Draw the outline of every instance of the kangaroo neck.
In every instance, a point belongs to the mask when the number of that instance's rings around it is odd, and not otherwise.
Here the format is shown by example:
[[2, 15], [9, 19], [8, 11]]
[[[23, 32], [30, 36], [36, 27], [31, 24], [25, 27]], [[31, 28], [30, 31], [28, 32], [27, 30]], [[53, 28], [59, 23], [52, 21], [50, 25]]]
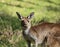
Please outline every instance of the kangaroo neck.
[[25, 31], [26, 34], [28, 34], [30, 29], [30, 27], [28, 27]]
[[24, 30], [22, 31], [27, 35], [28, 34], [31, 27], [30, 26], [28, 27]]

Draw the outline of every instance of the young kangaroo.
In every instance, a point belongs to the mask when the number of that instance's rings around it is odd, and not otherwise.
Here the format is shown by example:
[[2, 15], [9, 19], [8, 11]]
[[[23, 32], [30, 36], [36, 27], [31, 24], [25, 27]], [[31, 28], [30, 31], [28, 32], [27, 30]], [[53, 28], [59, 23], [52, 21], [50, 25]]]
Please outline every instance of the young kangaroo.
[[27, 17], [25, 17], [21, 16], [17, 11], [16, 13], [21, 21], [21, 24], [23, 32], [22, 33], [26, 41], [27, 41], [28, 47], [31, 47], [31, 43], [34, 42], [35, 43], [35, 47], [38, 47], [38, 44], [40, 44], [44, 43], [45, 36], [46, 38], [48, 35], [53, 33], [54, 35], [56, 32], [60, 32], [60, 24], [49, 23], [45, 23], [45, 22], [38, 25], [32, 26], [31, 27], [31, 23], [30, 19], [33, 17], [34, 13], [35, 12], [29, 13], [31, 14]]

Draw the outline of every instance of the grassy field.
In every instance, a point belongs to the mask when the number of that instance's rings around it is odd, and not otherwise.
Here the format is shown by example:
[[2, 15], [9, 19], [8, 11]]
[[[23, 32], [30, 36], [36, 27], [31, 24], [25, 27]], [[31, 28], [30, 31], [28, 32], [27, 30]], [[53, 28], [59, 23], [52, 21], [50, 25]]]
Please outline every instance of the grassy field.
[[44, 19], [44, 21], [49, 22], [56, 23], [60, 23], [60, 0], [0, 0], [0, 37], [1, 35], [0, 40], [0, 47], [26, 47], [26, 43], [22, 36], [21, 31], [21, 24], [16, 14], [16, 12], [18, 12], [23, 16], [28, 16], [31, 12], [35, 12], [34, 16], [32, 20], [32, 25], [38, 24], [40, 21]]

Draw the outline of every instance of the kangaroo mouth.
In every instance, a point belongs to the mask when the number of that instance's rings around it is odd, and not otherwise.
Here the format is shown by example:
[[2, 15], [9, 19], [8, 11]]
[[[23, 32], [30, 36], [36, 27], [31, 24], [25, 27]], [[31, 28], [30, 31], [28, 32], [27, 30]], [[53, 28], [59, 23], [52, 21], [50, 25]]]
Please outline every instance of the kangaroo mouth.
[[26, 25], [22, 25], [22, 27], [28, 27]]
[[28, 26], [24, 25], [21, 27], [25, 30], [27, 27]]
[[23, 29], [28, 27], [27, 26], [27, 25], [23, 23], [21, 23], [21, 25]]
[[26, 27], [28, 26], [24, 25], [22, 26]]

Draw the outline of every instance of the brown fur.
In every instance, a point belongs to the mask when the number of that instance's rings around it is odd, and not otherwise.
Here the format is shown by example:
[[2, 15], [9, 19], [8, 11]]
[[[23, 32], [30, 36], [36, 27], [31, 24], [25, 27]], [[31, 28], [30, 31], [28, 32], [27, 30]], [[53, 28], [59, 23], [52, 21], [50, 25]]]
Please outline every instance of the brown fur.
[[46, 47], [60, 47], [60, 39], [54, 36], [50, 35], [51, 36], [48, 36], [47, 42], [46, 45], [47, 43]]

